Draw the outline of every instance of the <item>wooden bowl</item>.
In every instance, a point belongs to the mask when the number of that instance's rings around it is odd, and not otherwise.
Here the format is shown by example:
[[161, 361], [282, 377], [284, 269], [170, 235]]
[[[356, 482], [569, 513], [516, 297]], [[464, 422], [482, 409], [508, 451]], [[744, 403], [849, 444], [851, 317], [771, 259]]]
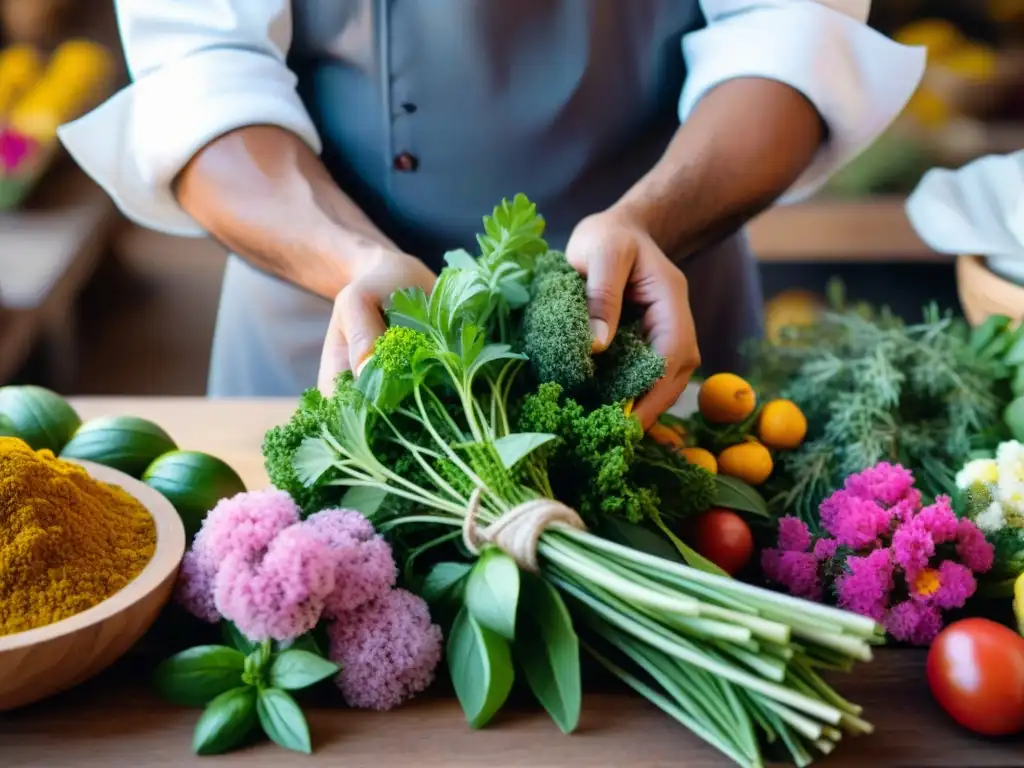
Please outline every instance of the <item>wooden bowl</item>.
[[1024, 320], [1024, 286], [1018, 285], [992, 272], [987, 265], [984, 259], [978, 256], [964, 255], [958, 257], [956, 269], [958, 293], [965, 316], [970, 324], [977, 325], [993, 314], [1003, 314], [1017, 321]]
[[100, 481], [120, 486], [144, 505], [153, 517], [156, 528], [156, 545], [153, 557], [138, 576], [120, 591], [92, 608], [53, 624], [14, 634], [0, 637], [0, 712], [23, 706], [68, 689], [99, 673], [116, 661], [150, 628], [169, 599], [185, 549], [184, 527], [174, 507], [157, 491], [121, 472], [85, 461], [78, 461], [92, 477]]

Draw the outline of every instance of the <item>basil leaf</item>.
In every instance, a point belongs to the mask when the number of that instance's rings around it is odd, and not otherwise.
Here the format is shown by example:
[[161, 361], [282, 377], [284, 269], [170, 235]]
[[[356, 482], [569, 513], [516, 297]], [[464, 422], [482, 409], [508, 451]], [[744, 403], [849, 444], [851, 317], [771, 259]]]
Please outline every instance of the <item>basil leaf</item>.
[[759, 492], [748, 484], [738, 479], [722, 475], [714, 475], [714, 480], [716, 487], [716, 494], [713, 506], [756, 515], [767, 518], [771, 517], [766, 502]]
[[1017, 367], [1013, 375], [1011, 386], [1012, 392], [1015, 396], [1024, 396], [1024, 364]]
[[563, 733], [571, 733], [578, 726], [582, 701], [581, 671], [579, 641], [569, 613], [561, 597], [551, 585], [532, 574], [524, 574], [521, 590], [522, 596], [518, 638], [513, 647], [513, 652], [533, 693]]
[[364, 517], [371, 518], [376, 513], [387, 496], [387, 492], [375, 487], [353, 486], [346, 491], [340, 502], [342, 508], [355, 510], [361, 513]]
[[464, 579], [473, 567], [469, 563], [443, 562], [435, 565], [427, 575], [420, 590], [420, 595], [424, 600], [433, 605], [445, 602], [451, 599], [459, 599], [464, 588]]
[[464, 606], [454, 621], [446, 648], [447, 661], [454, 689], [470, 726], [474, 728], [480, 728], [487, 724], [505, 702], [512, 688], [514, 673], [509, 645], [505, 639], [478, 623]]
[[196, 725], [193, 736], [193, 751], [199, 755], [209, 755], [222, 753], [240, 744], [257, 722], [256, 703], [257, 690], [253, 687], [243, 686], [222, 693], [211, 701], [204, 711]]
[[340, 669], [337, 665], [316, 654], [297, 649], [284, 651], [274, 656], [271, 662], [268, 677], [269, 685], [286, 690], [297, 690], [311, 686], [337, 673]]
[[203, 706], [221, 694], [241, 684], [245, 660], [245, 656], [238, 650], [224, 646], [194, 646], [163, 661], [155, 670], [154, 681], [157, 689], [161, 696], [179, 705], [193, 707]]
[[1015, 341], [1013, 345], [1007, 352], [1003, 360], [1005, 364], [1013, 366], [1024, 364], [1024, 335], [1021, 335], [1024, 331], [1018, 330]]
[[260, 691], [257, 701], [257, 711], [260, 724], [267, 736], [274, 742], [284, 748], [307, 754], [311, 754], [311, 740], [307, 721], [299, 706], [292, 697], [282, 690], [275, 688], [268, 688]]
[[510, 469], [535, 450], [556, 437], [555, 435], [546, 433], [513, 433], [499, 438], [494, 442], [494, 446], [503, 465], [506, 469]]
[[466, 605], [473, 617], [480, 624], [510, 641], [515, 638], [515, 622], [519, 591], [519, 570], [514, 560], [496, 547], [490, 547], [483, 552], [469, 574], [465, 596]]
[[221, 626], [221, 633], [224, 640], [228, 645], [247, 655], [257, 648], [258, 644], [251, 641], [241, 632], [233, 622], [222, 619]]

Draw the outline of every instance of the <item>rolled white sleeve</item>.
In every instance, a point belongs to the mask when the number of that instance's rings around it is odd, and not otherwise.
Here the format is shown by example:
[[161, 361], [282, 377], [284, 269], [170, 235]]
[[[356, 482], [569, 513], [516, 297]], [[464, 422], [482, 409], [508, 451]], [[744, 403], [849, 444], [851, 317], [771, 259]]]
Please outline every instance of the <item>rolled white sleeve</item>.
[[60, 140], [83, 169], [102, 186], [126, 216], [144, 226], [177, 235], [202, 235], [203, 230], [177, 203], [170, 187], [177, 174], [204, 145], [229, 131], [248, 125], [276, 125], [297, 134], [318, 154], [322, 146], [316, 130], [296, 91], [296, 78], [284, 62], [292, 38], [289, 0], [116, 0], [118, 20], [132, 84], [87, 115], [58, 129]]
[[704, 95], [719, 84], [739, 77], [761, 77], [784, 83], [801, 93], [813, 104], [829, 128], [829, 136], [810, 167], [779, 201], [785, 203], [805, 198], [823, 185], [827, 179], [874, 141], [901, 112], [925, 73], [926, 49], [900, 45], [865, 25], [871, 0], [700, 0], [708, 25], [683, 37], [682, 47], [688, 75], [680, 98], [679, 117], [684, 121]]

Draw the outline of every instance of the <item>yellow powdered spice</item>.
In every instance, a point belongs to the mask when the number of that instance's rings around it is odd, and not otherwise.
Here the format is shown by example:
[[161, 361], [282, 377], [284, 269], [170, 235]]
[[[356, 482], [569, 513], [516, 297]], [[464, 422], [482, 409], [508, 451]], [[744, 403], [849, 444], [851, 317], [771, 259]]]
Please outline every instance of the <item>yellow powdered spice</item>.
[[93, 480], [83, 468], [56, 458], [50, 451], [33, 452], [21, 439], [0, 437], [0, 637], [51, 624], [86, 610], [118, 592], [140, 573], [155, 552], [156, 533], [154, 521], [144, 506], [120, 488]]

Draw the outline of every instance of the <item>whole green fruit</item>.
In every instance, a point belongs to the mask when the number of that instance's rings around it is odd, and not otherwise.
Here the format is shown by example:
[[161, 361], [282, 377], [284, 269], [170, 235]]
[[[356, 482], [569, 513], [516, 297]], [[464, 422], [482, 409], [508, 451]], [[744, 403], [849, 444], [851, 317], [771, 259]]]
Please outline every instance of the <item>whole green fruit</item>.
[[233, 469], [219, 458], [200, 452], [175, 450], [160, 456], [143, 473], [142, 480], [167, 498], [178, 512], [183, 522], [189, 542], [200, 528], [207, 513], [222, 499], [234, 496], [246, 490], [243, 481]]
[[15, 435], [23, 440], [34, 450], [47, 449], [58, 455], [82, 423], [80, 417], [65, 399], [53, 391], [37, 386], [26, 385], [0, 387], [0, 414], [6, 418]]
[[60, 453], [61, 458], [88, 460], [123, 472], [137, 479], [159, 457], [178, 448], [166, 431], [152, 422], [135, 416], [110, 416], [95, 419], [83, 424]]

